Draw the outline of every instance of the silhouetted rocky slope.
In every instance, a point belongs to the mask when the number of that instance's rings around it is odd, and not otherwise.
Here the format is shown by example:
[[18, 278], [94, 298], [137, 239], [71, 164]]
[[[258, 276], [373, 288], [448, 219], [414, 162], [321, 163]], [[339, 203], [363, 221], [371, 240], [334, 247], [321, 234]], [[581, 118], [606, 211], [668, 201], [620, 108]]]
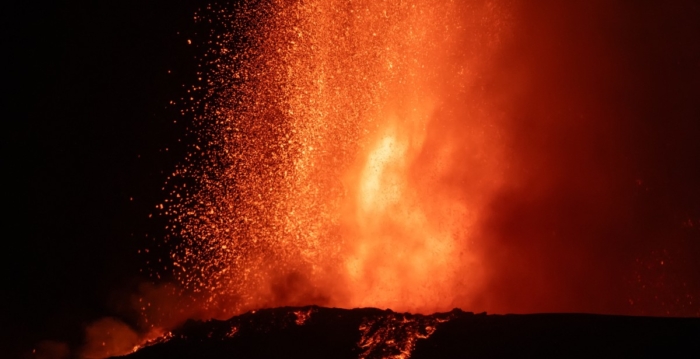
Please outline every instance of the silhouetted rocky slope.
[[302, 358], [445, 358], [558, 357], [562, 358], [583, 357], [700, 357], [700, 318], [660, 318], [611, 316], [580, 314], [491, 315], [467, 313], [460, 310], [424, 316], [369, 308], [351, 310], [311, 306], [267, 309], [251, 312], [223, 321], [190, 321], [167, 337], [126, 357], [130, 359], [180, 358]]

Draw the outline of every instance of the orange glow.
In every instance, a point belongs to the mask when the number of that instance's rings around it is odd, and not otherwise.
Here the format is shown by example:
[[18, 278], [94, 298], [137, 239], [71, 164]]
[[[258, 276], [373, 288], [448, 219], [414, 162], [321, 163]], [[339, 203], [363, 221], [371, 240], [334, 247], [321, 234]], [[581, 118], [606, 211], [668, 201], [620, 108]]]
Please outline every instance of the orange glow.
[[82, 349], [81, 358], [102, 358], [125, 355], [133, 352], [138, 349], [141, 340], [136, 332], [118, 319], [106, 317], [90, 325], [86, 328], [86, 344]]
[[[650, 255], [669, 248], [660, 233], [678, 231], [656, 219], [654, 232], [646, 227], [657, 209], [639, 213], [642, 186], [639, 173], [655, 174], [639, 165], [645, 136], [631, 138], [628, 128], [645, 115], [634, 108], [648, 97], [633, 85], [646, 70], [628, 70], [635, 57], [620, 50], [619, 41], [602, 34], [618, 30], [618, 5], [546, 2], [429, 0], [369, 1], [316, 0], [299, 2], [273, 1], [218, 10], [212, 7], [194, 19], [219, 24], [206, 43], [201, 72], [202, 83], [192, 87], [193, 93], [204, 93], [195, 105], [202, 110], [192, 133], [196, 139], [187, 158], [169, 179], [170, 196], [161, 209], [170, 219], [168, 245], [174, 247], [167, 265], [186, 304], [178, 317], [221, 318], [263, 307], [316, 305], [346, 307], [368, 306], [423, 313], [461, 308], [479, 312], [587, 312], [625, 314], [669, 313], [670, 299], [659, 300], [642, 284], [657, 278], [643, 267]], [[697, 287], [683, 275], [668, 292], [676, 312], [697, 315]], [[679, 238], [659, 268], [671, 272], [693, 267]], [[636, 104], [615, 102], [622, 94], [629, 94]], [[627, 22], [644, 30], [647, 22]], [[681, 213], [684, 222], [694, 215]]]
[[[502, 153], [498, 112], [479, 88], [478, 78], [507, 31], [504, 22], [508, 12], [488, 2], [418, 0], [397, 2], [355, 1], [313, 1], [289, 4], [277, 2], [254, 9], [239, 8], [228, 35], [210, 50], [213, 60], [206, 114], [202, 121], [213, 148], [204, 163], [187, 163], [176, 175], [187, 173], [199, 181], [198, 190], [185, 193], [167, 213], [175, 216], [173, 234], [187, 240], [173, 252], [176, 274], [191, 291], [208, 293], [207, 303], [218, 309], [223, 301], [232, 312], [264, 306], [316, 304], [347, 307], [372, 306], [425, 312], [469, 305], [482, 280], [476, 224], [485, 201], [502, 181]], [[235, 41], [242, 36], [251, 40], [243, 47]], [[254, 17], [257, 26], [245, 26]], [[216, 16], [228, 17], [224, 10]]]

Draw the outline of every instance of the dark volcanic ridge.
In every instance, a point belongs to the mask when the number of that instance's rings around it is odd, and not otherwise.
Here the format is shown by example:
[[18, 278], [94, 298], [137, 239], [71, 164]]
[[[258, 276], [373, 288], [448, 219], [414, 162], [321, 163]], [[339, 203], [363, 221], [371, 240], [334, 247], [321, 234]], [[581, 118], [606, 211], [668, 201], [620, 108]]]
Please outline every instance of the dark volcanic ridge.
[[583, 314], [552, 314], [498, 315], [475, 314], [456, 309], [450, 312], [425, 315], [402, 313], [372, 308], [344, 309], [308, 306], [304, 307], [284, 307], [252, 311], [226, 320], [190, 321], [168, 335], [125, 357], [130, 359], [175, 358], [376, 358], [542, 357], [700, 357], [700, 318], [671, 318], [618, 316]]

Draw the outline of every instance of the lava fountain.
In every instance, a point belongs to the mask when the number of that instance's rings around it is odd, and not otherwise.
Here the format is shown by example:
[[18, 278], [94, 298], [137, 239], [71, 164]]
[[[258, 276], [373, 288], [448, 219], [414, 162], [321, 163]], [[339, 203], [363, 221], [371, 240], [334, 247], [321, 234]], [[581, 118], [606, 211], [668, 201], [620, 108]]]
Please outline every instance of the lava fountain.
[[[317, 1], [249, 1], [231, 8], [210, 7], [195, 17], [212, 28], [202, 47], [200, 82], [191, 88], [199, 114], [192, 132], [196, 138], [186, 159], [169, 180], [171, 195], [161, 208], [169, 218], [171, 257], [167, 264], [186, 302], [183, 316], [225, 318], [255, 308], [312, 304], [350, 308], [368, 306], [423, 313], [461, 308], [493, 312], [584, 312], [637, 315], [698, 315], [697, 244], [697, 171], [689, 167], [698, 144], [687, 135], [697, 131], [692, 75], [697, 73], [697, 54], [689, 50], [696, 21], [683, 17], [685, 10], [660, 4], [636, 7], [624, 3], [408, 0], [404, 1]], [[648, 45], [628, 39], [655, 32], [662, 34]], [[674, 79], [678, 97], [660, 86]], [[651, 21], [659, 11], [677, 22]], [[656, 76], [648, 64], [661, 64]]]
[[508, 9], [486, 1], [274, 1], [240, 6], [235, 10], [212, 10], [210, 16], [227, 29], [215, 36], [206, 55], [204, 114], [199, 120], [199, 144], [171, 181], [185, 177], [191, 184], [180, 185], [165, 211], [172, 217], [172, 237], [184, 239], [171, 253], [177, 278], [192, 293], [199, 293], [212, 313], [227, 308], [222, 315], [265, 306], [317, 304], [346, 307], [371, 306], [425, 312], [472, 305], [483, 279], [483, 264], [480, 260], [478, 223], [483, 205], [503, 181], [503, 132], [499, 127], [500, 113], [483, 88], [490, 59], [508, 33]]

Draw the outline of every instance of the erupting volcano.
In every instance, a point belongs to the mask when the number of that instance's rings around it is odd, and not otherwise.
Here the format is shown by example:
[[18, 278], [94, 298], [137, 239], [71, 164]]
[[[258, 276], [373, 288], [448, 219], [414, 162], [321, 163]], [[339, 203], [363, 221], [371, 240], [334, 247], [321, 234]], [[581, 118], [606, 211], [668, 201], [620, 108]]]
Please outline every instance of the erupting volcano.
[[272, 306], [318, 304], [345, 307], [373, 306], [424, 312], [475, 305], [484, 277], [483, 247], [479, 226], [486, 203], [504, 183], [505, 170], [504, 137], [500, 112], [479, 74], [491, 71], [489, 61], [509, 35], [508, 8], [485, 2], [403, 1], [313, 1], [305, 2], [273, 2], [243, 5], [235, 10], [212, 10], [207, 16], [224, 25], [225, 33], [216, 33], [206, 53], [200, 134], [202, 143], [171, 180], [175, 195], [163, 210], [173, 217], [171, 238], [183, 238], [172, 253], [175, 274], [185, 289], [202, 293], [210, 309], [236, 311]]
[[[156, 205], [156, 215], [167, 220], [166, 235], [156, 239], [143, 272], [151, 276], [131, 299], [139, 315], [127, 324], [109, 319], [88, 325], [84, 357], [102, 357], [136, 351], [134, 358], [177, 354], [180, 349], [212, 342], [212, 359], [228, 350], [250, 356], [248, 341], [296, 346], [291, 338], [319, 338], [331, 342], [313, 355], [343, 351], [341, 357], [384, 358], [431, 357], [436, 347], [466, 349], [456, 338], [484, 330], [521, 342], [554, 336], [565, 318], [532, 313], [593, 313], [568, 318], [581, 341], [562, 340], [561, 348], [602, 339], [616, 328], [646, 339], [661, 355], [670, 341], [682, 347], [700, 335], [697, 319], [604, 317], [595, 315], [689, 317], [700, 316], [700, 169], [699, 163], [700, 99], [700, 7], [691, 2], [630, 4], [622, 1], [410, 0], [257, 0], [205, 6], [193, 15], [198, 30], [183, 38], [198, 57], [196, 80], [186, 85], [186, 95], [169, 105], [180, 110], [189, 124], [185, 156], [166, 179], [164, 200]], [[630, 354], [634, 339], [618, 337], [618, 348], [607, 353]], [[522, 316], [476, 316], [462, 311], [529, 314]], [[337, 341], [323, 330], [337, 322]]]

